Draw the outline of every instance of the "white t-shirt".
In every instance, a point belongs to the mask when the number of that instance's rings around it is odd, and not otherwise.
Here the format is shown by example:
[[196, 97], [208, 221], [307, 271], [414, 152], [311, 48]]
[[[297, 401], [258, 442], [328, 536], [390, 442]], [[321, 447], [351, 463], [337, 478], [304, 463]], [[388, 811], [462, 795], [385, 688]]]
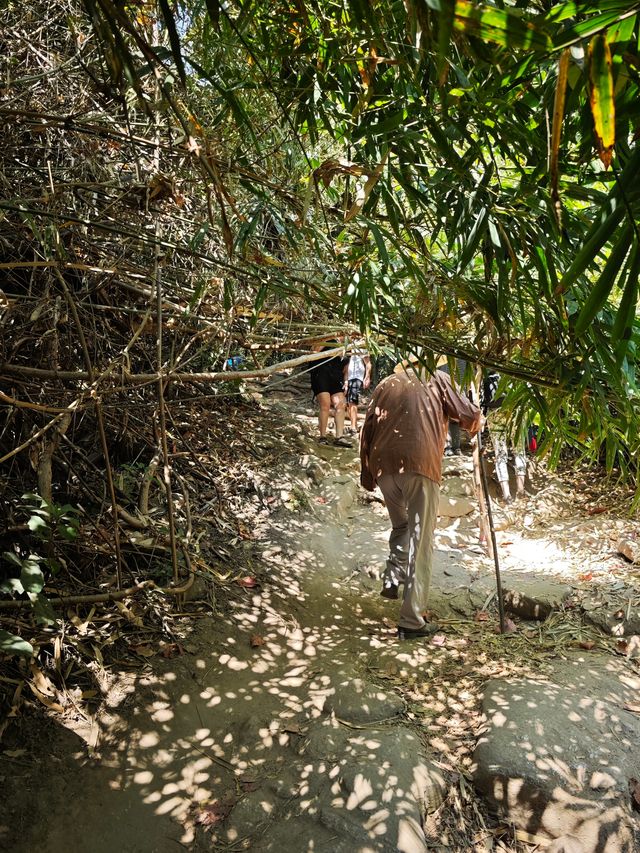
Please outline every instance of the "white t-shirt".
[[349, 362], [347, 376], [348, 381], [354, 379], [358, 379], [363, 382], [367, 371], [366, 370], [365, 364], [362, 356], [357, 354], [352, 354]]

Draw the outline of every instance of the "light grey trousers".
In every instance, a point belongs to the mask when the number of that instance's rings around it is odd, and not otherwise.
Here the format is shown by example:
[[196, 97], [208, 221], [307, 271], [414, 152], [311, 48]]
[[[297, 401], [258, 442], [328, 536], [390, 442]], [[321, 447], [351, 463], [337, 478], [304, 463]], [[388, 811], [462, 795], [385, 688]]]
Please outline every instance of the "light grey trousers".
[[[497, 480], [501, 483], [509, 481], [508, 464], [509, 448], [506, 437], [503, 433], [497, 432], [491, 432], [491, 436], [495, 455], [495, 471]], [[513, 454], [513, 464], [516, 476], [526, 476], [527, 460], [523, 442], [517, 442], [510, 447]]]
[[426, 610], [432, 570], [433, 536], [438, 514], [440, 485], [421, 474], [403, 473], [382, 476], [376, 481], [384, 497], [392, 528], [389, 540], [389, 553], [383, 581], [386, 586], [404, 583], [404, 595], [399, 618], [399, 626], [415, 630], [426, 624], [421, 612]]

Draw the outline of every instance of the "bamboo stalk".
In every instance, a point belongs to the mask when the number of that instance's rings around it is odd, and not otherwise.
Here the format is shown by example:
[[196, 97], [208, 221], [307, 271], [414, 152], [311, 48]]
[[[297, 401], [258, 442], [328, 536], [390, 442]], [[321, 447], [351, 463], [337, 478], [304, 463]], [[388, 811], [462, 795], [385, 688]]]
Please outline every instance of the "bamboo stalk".
[[[160, 379], [169, 382], [173, 381], [181, 383], [200, 383], [224, 381], [241, 381], [245, 379], [266, 377], [274, 373], [293, 368], [306, 364], [343, 355], [351, 350], [349, 346], [316, 353], [311, 353], [257, 370], [247, 371], [226, 371], [193, 373], [161, 370], [157, 373], [145, 373], [133, 374], [124, 370], [122, 376], [123, 380], [130, 385], [136, 385], [156, 382]], [[4, 373], [41, 379], [56, 379], [68, 381], [87, 381], [90, 377], [86, 371], [56, 371], [6, 363], [0, 366], [0, 376]]]
[[[117, 588], [122, 589], [122, 555], [119, 531], [118, 508], [112, 469], [100, 399], [95, 397], [95, 410], [105, 464], [105, 473], [110, 497], [114, 528], [114, 545], [116, 561], [116, 568]], [[94, 368], [75, 301], [64, 278], [58, 269], [54, 267], [54, 274], [58, 279], [63, 289], [67, 303], [72, 314], [80, 342], [86, 369], [92, 383], [94, 378]]]
[[[106, 603], [123, 599], [146, 589], [156, 589], [164, 594], [173, 595], [182, 595], [192, 586], [195, 580], [195, 574], [192, 570], [188, 581], [180, 587], [161, 587], [151, 580], [144, 581], [135, 586], [113, 592], [95, 594], [68, 596], [48, 599], [48, 603], [54, 606], [61, 606], [88, 603]], [[29, 600], [0, 601], [0, 610], [19, 609], [32, 606]]]

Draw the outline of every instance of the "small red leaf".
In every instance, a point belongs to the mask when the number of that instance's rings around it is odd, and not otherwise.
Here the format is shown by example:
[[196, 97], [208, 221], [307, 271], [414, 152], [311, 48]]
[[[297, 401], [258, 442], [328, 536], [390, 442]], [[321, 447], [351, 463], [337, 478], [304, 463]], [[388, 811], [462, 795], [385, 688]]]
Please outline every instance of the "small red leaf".
[[250, 637], [250, 647], [256, 648], [265, 645], [266, 641], [262, 636], [255, 634]]
[[596, 645], [594, 641], [590, 640], [586, 640], [584, 641], [580, 641], [578, 645], [579, 645], [579, 647], [585, 650], [592, 650], [595, 646]]
[[247, 576], [240, 578], [236, 581], [241, 587], [246, 588], [253, 588], [257, 586], [257, 582], [256, 579], [250, 576]]
[[167, 658], [171, 658], [175, 657], [180, 656], [184, 653], [184, 648], [178, 643], [171, 643], [165, 645], [162, 649], [161, 653], [162, 657]]
[[235, 804], [235, 800], [227, 799], [222, 800], [217, 800], [201, 809], [195, 817], [195, 823], [206, 827], [210, 827], [222, 822], [228, 817]]

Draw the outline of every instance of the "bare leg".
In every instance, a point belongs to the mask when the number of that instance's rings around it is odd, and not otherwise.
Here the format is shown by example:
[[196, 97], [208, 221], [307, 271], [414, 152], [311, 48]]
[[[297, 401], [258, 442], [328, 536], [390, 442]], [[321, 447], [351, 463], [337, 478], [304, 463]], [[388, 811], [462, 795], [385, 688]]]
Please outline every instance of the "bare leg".
[[507, 464], [508, 454], [506, 438], [501, 433], [497, 432], [491, 434], [495, 457], [495, 471], [502, 490], [503, 498], [508, 501], [510, 498], [509, 477]]
[[524, 446], [516, 446], [513, 451], [514, 457], [514, 465], [516, 476], [516, 492], [518, 497], [523, 497], [525, 494], [525, 487], [526, 467], [527, 461]]
[[352, 403], [353, 404], [349, 404], [349, 416], [352, 429], [357, 432], [358, 409], [357, 405]]
[[334, 408], [335, 412], [334, 418], [335, 426], [336, 438], [342, 437], [344, 432], [345, 410], [345, 397], [343, 392], [339, 392], [330, 396], [330, 401]]
[[317, 394], [317, 398], [319, 406], [319, 431], [321, 437], [325, 437], [327, 430], [331, 400], [330, 394], [327, 392], [321, 392]]

